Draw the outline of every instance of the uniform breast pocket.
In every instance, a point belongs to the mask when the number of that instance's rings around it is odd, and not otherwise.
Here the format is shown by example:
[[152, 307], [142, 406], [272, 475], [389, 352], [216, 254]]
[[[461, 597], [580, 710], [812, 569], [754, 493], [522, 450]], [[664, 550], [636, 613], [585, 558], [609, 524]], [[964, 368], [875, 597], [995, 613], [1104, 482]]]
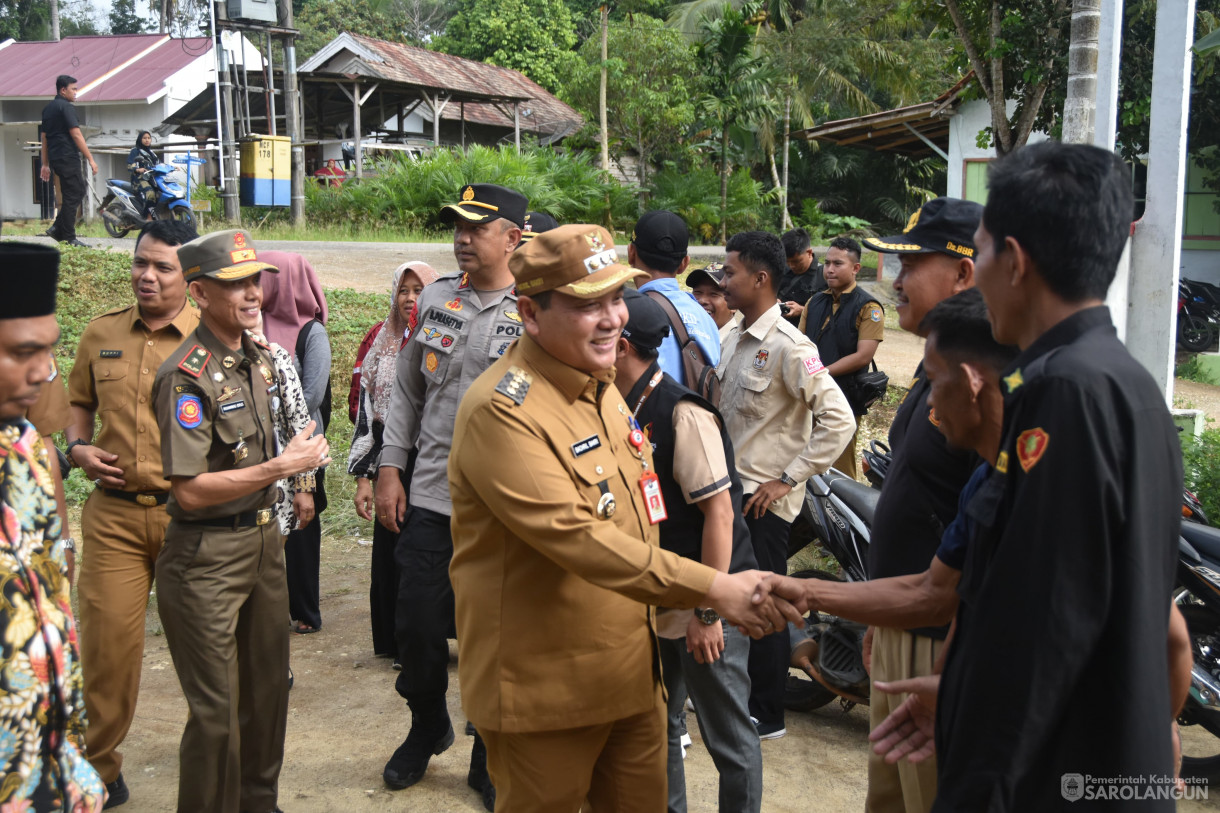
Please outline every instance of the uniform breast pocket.
[[258, 448], [259, 441], [252, 412], [248, 404], [226, 413], [218, 413], [214, 425], [214, 429], [218, 443], [226, 450], [229, 456], [226, 460], [233, 468], [244, 468], [261, 462], [262, 454], [253, 454]]
[[500, 320], [494, 324], [488, 351], [489, 357], [494, 359], [504, 355], [513, 342], [522, 335], [523, 327], [521, 323], [510, 320]]
[[610, 519], [630, 501], [632, 495], [621, 493], [621, 481], [613, 454], [602, 437], [593, 436], [573, 444], [575, 451], [585, 450], [576, 458], [573, 467], [578, 485], [600, 519]]
[[121, 359], [97, 359], [92, 364], [92, 372], [97, 395], [99, 413], [121, 409], [127, 406], [130, 400], [130, 382], [128, 378], [128, 370], [129, 362]]
[[440, 349], [425, 346], [423, 352], [421, 360], [421, 369], [425, 377], [438, 384], [443, 382], [451, 359], [450, 353]]
[[741, 389], [739, 411], [746, 416], [760, 418], [765, 417], [767, 410], [767, 392], [771, 383], [771, 376], [752, 372], [745, 372], [740, 379]]

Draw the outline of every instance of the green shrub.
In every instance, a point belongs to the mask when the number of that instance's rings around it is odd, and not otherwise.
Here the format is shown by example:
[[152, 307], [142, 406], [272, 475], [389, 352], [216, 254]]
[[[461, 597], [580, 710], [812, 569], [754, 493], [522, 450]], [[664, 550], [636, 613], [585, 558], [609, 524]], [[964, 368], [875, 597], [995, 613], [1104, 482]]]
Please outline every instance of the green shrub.
[[860, 218], [828, 213], [822, 210], [817, 199], [807, 198], [802, 201], [801, 212], [795, 220], [796, 224], [806, 229], [815, 245], [826, 243], [838, 236], [847, 235], [856, 237], [867, 236], [875, 236], [868, 221]]
[[1220, 429], [1207, 429], [1198, 438], [1188, 435], [1183, 435], [1182, 444], [1185, 486], [1198, 497], [1210, 521], [1214, 523], [1220, 523]]
[[1220, 384], [1201, 364], [1197, 354], [1192, 354], [1186, 360], [1175, 366], [1175, 378], [1203, 384], [1214, 385]]
[[[657, 173], [653, 179], [650, 209], [665, 209], [676, 213], [685, 220], [693, 240], [709, 243], [718, 242], [720, 230], [720, 179], [717, 169], [709, 166], [693, 169], [680, 169], [671, 165]], [[730, 175], [728, 188], [727, 229], [728, 233], [760, 228], [764, 210], [762, 184], [752, 179], [747, 168], [739, 168]]]

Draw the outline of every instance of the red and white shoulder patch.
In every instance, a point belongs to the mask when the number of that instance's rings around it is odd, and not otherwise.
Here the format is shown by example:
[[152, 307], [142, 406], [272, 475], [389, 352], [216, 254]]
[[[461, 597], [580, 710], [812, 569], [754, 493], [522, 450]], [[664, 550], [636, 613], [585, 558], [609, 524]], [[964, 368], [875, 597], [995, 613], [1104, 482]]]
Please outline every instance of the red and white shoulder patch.
[[808, 375], [813, 375], [826, 369], [818, 356], [814, 356], [805, 359], [803, 363], [806, 371]]

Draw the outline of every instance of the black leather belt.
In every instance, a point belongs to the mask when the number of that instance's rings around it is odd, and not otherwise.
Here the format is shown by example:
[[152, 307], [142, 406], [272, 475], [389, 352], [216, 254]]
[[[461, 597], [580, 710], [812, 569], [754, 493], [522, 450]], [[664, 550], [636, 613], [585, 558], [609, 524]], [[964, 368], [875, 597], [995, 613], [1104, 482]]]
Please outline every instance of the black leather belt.
[[184, 523], [212, 527], [221, 527], [234, 529], [267, 525], [274, 519], [272, 508], [264, 508], [225, 517], [194, 520], [183, 520]]
[[136, 503], [148, 507], [165, 505], [169, 495], [168, 491], [141, 493], [102, 488], [102, 490], [105, 495]]

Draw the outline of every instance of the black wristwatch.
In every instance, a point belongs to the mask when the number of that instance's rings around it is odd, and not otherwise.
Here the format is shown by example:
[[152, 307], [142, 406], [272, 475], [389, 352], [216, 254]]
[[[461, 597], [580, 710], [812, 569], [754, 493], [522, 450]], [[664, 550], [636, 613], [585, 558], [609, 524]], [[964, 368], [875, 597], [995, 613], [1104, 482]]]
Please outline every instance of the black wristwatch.
[[720, 617], [716, 610], [711, 608], [695, 608], [694, 613], [695, 617], [702, 623], [709, 626], [719, 623]]
[[71, 456], [73, 448], [79, 445], [88, 446], [92, 445], [90, 442], [82, 439], [77, 439], [77, 440], [70, 442], [65, 449], [65, 455], [68, 461], [75, 467], [77, 465]]
[[779, 481], [784, 484], [791, 488], [795, 488], [798, 484], [796, 480], [791, 477], [786, 472], [781, 474]]

